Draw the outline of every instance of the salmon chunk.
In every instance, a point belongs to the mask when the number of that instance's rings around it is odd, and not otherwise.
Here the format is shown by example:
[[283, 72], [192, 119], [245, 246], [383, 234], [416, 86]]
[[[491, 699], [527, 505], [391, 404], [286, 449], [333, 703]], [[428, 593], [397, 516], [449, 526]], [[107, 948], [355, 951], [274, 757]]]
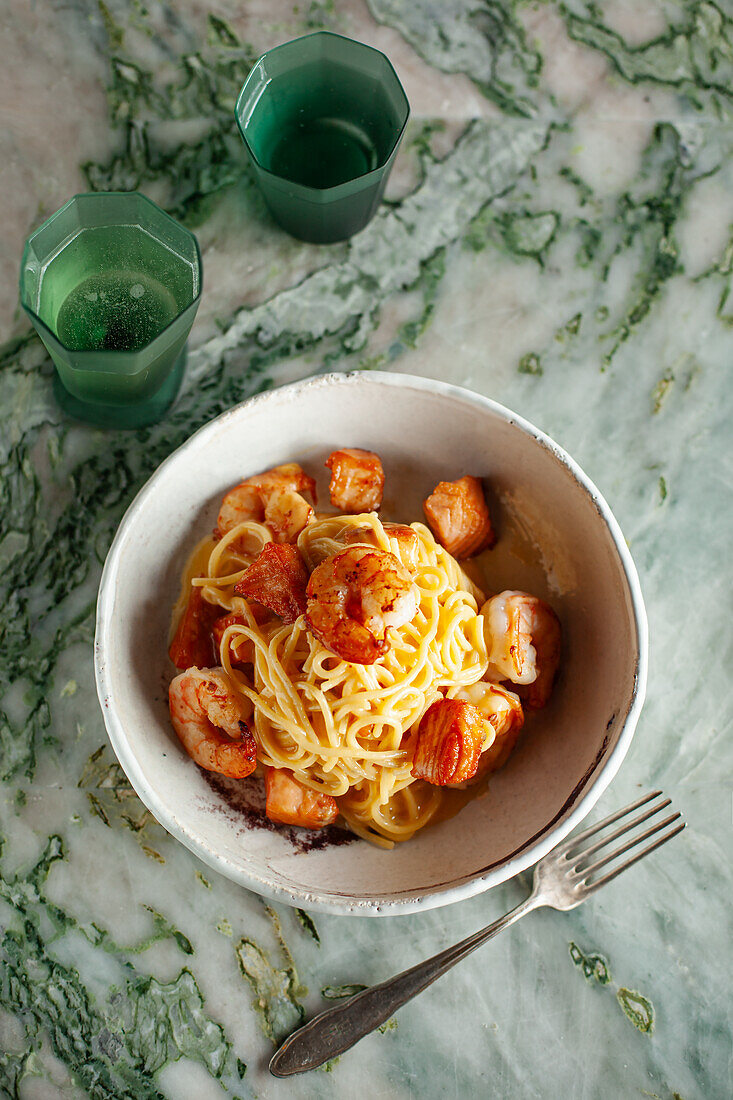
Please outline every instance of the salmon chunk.
[[411, 774], [436, 786], [447, 786], [465, 782], [476, 774], [486, 733], [486, 724], [478, 708], [462, 700], [440, 699], [431, 705], [420, 720]]
[[482, 681], [460, 689], [456, 694], [455, 698], [464, 700], [476, 707], [484, 720], [493, 732], [493, 740], [486, 737], [477, 770], [471, 782], [475, 783], [489, 773], [502, 767], [513, 750], [524, 722], [524, 714], [521, 701], [515, 693], [493, 682]]
[[332, 796], [314, 791], [306, 787], [297, 780], [289, 770], [265, 767], [266, 803], [266, 815], [271, 821], [313, 829], [317, 829], [334, 822], [339, 813], [336, 801]]
[[234, 587], [235, 594], [256, 600], [277, 615], [286, 623], [292, 623], [307, 609], [306, 588], [308, 581], [308, 572], [297, 547], [293, 545], [268, 543]]
[[186, 608], [180, 619], [172, 642], [169, 649], [169, 657], [177, 669], [184, 670], [194, 666], [208, 669], [219, 662], [214, 653], [211, 632], [213, 623], [221, 614], [221, 608], [204, 600], [201, 587], [195, 586], [191, 590]]
[[428, 523], [440, 544], [455, 558], [464, 559], [475, 555], [484, 549], [492, 547], [496, 540], [480, 479], [470, 476], [465, 476], [453, 482], [440, 481], [423, 505]]

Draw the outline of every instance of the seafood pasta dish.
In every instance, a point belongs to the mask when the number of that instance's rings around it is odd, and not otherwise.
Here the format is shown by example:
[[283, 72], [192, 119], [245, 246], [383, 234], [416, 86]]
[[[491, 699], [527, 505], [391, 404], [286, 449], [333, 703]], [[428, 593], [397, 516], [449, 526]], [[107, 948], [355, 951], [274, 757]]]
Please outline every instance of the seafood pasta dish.
[[195, 547], [184, 572], [181, 595], [174, 610], [169, 655], [179, 672], [169, 686], [171, 722], [185, 751], [200, 767], [248, 784], [265, 782], [267, 817], [276, 822], [315, 829], [337, 822], [384, 848], [408, 839], [419, 829], [458, 810], [510, 756], [528, 710], [547, 704], [560, 659], [560, 625], [554, 612], [543, 600], [521, 591], [482, 592], [459, 563], [494, 546], [495, 535], [481, 480], [472, 476], [439, 483], [424, 502], [425, 522], [395, 523], [379, 517], [386, 474], [376, 453], [347, 447], [329, 455], [331, 511], [317, 511], [315, 480], [295, 462], [247, 477], [223, 496], [215, 530]]

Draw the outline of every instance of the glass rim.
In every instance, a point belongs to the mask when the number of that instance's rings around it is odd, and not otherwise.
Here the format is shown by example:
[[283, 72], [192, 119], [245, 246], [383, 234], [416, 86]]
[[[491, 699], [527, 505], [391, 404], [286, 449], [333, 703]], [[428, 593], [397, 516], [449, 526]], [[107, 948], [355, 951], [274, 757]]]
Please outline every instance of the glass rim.
[[[103, 191], [82, 192], [75, 194], [37, 227], [26, 239], [21, 260], [19, 283], [19, 296], [21, 306], [36, 328], [40, 326], [63, 351], [83, 359], [87, 357], [105, 355], [120, 357], [124, 356], [133, 357], [150, 350], [186, 312], [194, 306], [198, 309], [203, 291], [203, 261], [198, 239], [189, 229], [170, 215], [152, 199], [140, 192], [136, 191]], [[196, 258], [197, 292], [191, 299], [155, 336], [135, 349], [76, 349], [68, 347], [28, 302], [24, 286], [24, 274], [27, 256], [34, 238], [45, 228], [79, 199], [115, 198], [128, 198], [132, 196], [144, 201], [186, 233], [193, 241]], [[119, 226], [128, 225], [133, 228], [143, 227], [121, 222]], [[80, 369], [90, 369], [84, 367], [80, 364]]]
[[[316, 205], [344, 197], [370, 183], [384, 173], [399, 146], [411, 113], [410, 102], [395, 69], [387, 54], [375, 47], [332, 31], [318, 30], [272, 47], [259, 56], [252, 66], [237, 97], [234, 112], [236, 124], [249, 155], [258, 169], [272, 179], [288, 185]], [[292, 181], [266, 167], [257, 156], [246, 134], [246, 127], [241, 118], [243, 105], [248, 86], [258, 66], [268, 57], [277, 52], [318, 37], [336, 39], [348, 42], [362, 49], [376, 54], [386, 62], [404, 101], [404, 117], [392, 145], [390, 154], [379, 166], [343, 182], [326, 188], [318, 188]]]

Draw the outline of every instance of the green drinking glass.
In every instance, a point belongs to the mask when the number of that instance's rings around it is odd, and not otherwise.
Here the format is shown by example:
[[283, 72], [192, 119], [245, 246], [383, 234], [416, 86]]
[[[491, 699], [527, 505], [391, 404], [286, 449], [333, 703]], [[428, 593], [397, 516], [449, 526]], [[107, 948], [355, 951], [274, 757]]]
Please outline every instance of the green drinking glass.
[[62, 408], [72, 416], [105, 427], [134, 428], [155, 422], [165, 413], [177, 395], [185, 365], [185, 345], [201, 299], [202, 263], [197, 238], [142, 194], [107, 192], [75, 195], [27, 239], [21, 264], [20, 300], [56, 366], [55, 396]]
[[331, 32], [317, 32], [268, 50], [254, 65], [237, 100], [235, 116], [261, 192], [277, 223], [294, 237], [317, 243], [335, 242], [350, 237], [368, 223], [379, 205], [409, 114], [409, 102], [388, 57], [375, 49]]

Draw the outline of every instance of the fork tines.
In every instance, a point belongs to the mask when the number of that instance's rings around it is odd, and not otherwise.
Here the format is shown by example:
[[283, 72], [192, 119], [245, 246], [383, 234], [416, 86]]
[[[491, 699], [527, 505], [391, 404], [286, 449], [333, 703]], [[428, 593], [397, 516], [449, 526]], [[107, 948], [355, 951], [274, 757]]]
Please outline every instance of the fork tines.
[[[640, 825], [657, 815], [671, 804], [671, 799], [663, 797], [663, 792], [656, 790], [571, 838], [565, 845], [564, 858], [572, 864], [572, 878], [588, 890], [594, 890], [606, 884], [627, 868], [681, 832], [686, 825], [680, 812], [674, 812], [640, 832], [635, 832]], [[600, 878], [590, 878], [603, 868], [652, 837], [657, 838]], [[615, 840], [627, 834], [632, 834], [626, 842], [593, 862], [588, 862], [593, 855], [605, 848]], [[579, 851], [580, 846], [586, 841], [617, 821], [622, 821], [618, 828]], [[638, 810], [643, 810], [630, 820], [629, 816]]]

